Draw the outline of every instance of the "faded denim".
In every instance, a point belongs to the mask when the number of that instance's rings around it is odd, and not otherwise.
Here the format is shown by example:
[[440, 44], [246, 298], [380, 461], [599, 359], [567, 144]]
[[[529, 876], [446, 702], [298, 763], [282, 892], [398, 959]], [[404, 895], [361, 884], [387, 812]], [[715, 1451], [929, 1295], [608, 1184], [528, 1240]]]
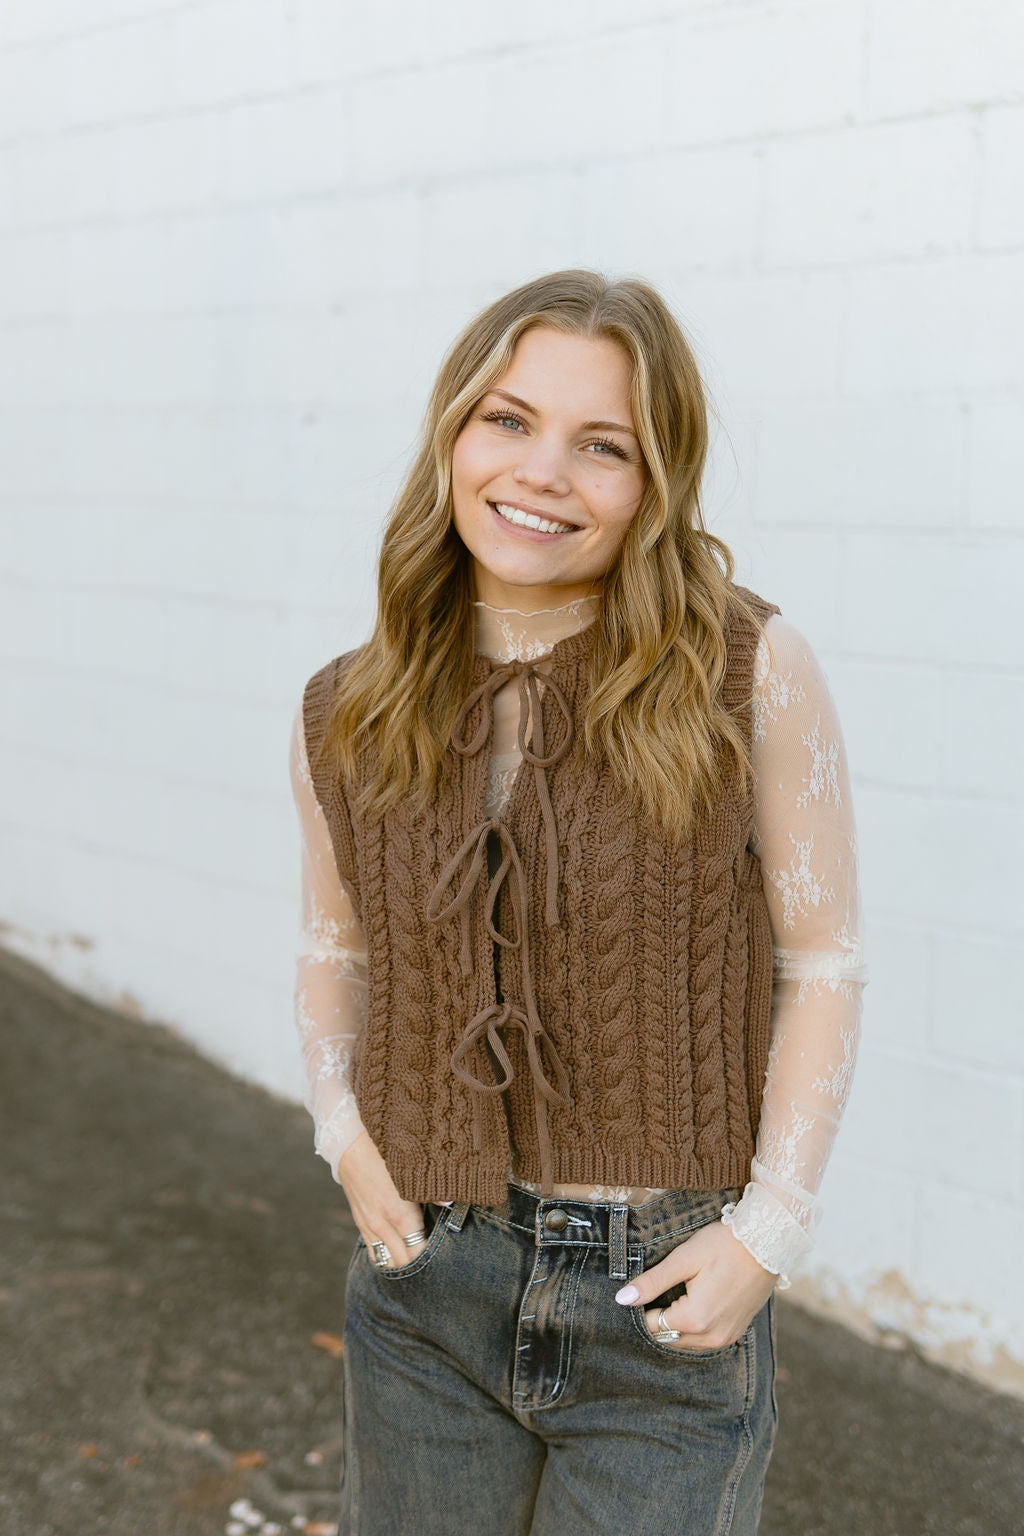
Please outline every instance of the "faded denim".
[[[720, 1350], [684, 1351], [652, 1339], [641, 1308], [620, 1307], [614, 1293], [740, 1196], [740, 1190], [674, 1192], [636, 1208], [536, 1197], [511, 1184], [502, 1207], [424, 1207], [429, 1239], [415, 1260], [395, 1270], [377, 1271], [361, 1239], [349, 1267], [344, 1360], [345, 1427], [340, 1536], [613, 1536], [755, 1536], [764, 1481], [776, 1434], [774, 1292], [739, 1341]], [[662, 1306], [686, 1288], [680, 1285], [658, 1300]]]

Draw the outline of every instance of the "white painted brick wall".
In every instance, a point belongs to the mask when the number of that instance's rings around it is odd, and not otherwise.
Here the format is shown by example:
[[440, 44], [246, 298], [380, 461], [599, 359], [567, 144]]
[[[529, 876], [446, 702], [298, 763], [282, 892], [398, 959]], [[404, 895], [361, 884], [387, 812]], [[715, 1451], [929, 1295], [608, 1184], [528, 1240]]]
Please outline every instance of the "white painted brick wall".
[[635, 0], [526, 0], [516, 7], [382, 0], [8, 0], [0, 20], [0, 417], [1, 935], [78, 986], [146, 1018], [164, 1018], [237, 1070], [294, 1097], [300, 1087], [289, 1003], [297, 901], [296, 827], [286, 780], [290, 720], [307, 675], [367, 631], [380, 523], [410, 459], [431, 379], [452, 335], [479, 305], [534, 273], [570, 264], [645, 275], [661, 287], [692, 335], [720, 417], [705, 496], [710, 522], [736, 549], [739, 577], [778, 603], [818, 652], [835, 692], [852, 767], [872, 970], [859, 1075], [826, 1181], [818, 1251], [797, 1293], [1024, 1390], [1024, 1037], [1016, 974], [1021, 948], [1024, 484], [1024, 17], [1013, 0]]

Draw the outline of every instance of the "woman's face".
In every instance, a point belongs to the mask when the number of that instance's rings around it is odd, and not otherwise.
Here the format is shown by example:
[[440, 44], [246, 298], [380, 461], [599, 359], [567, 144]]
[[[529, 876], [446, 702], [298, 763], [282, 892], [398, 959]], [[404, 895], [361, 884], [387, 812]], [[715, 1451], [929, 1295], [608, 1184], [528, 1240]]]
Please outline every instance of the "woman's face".
[[[494, 605], [531, 611], [560, 604], [600, 589], [600, 579], [616, 557], [641, 498], [646, 476], [630, 408], [631, 358], [619, 344], [606, 338], [587, 338], [536, 325], [518, 339], [509, 368], [473, 410], [455, 442], [452, 465], [454, 524], [472, 558], [476, 597]], [[501, 514], [532, 515], [558, 527], [554, 532], [516, 524]]]

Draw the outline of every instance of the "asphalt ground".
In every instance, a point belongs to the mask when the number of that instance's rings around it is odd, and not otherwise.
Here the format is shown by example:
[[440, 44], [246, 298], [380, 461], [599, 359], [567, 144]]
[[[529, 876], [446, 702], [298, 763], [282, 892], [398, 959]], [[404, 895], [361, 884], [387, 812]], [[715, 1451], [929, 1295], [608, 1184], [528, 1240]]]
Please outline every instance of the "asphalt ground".
[[[0, 1536], [217, 1536], [300, 1531], [329, 1536], [337, 1516], [344, 1271], [355, 1235], [341, 1192], [312, 1148], [312, 1126], [305, 1110], [231, 1076], [163, 1027], [138, 1024], [72, 994], [36, 967], [0, 949]], [[1018, 1536], [1024, 1531], [1024, 1405], [904, 1351], [882, 1350], [802, 1310], [780, 1293], [778, 1312], [780, 1426], [766, 1487], [761, 1536]]]

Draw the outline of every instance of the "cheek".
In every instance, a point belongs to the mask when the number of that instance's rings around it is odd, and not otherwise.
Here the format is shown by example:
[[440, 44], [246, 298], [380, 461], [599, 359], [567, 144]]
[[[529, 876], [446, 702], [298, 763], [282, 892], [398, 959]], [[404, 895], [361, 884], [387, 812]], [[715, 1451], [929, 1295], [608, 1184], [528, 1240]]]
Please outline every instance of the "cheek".
[[600, 522], [608, 540], [617, 546], [623, 541], [630, 524], [637, 513], [642, 493], [631, 488], [620, 487], [615, 491], [610, 493], [603, 499], [599, 512]]
[[470, 429], [465, 431], [457, 438], [453, 448], [452, 469], [453, 480], [464, 493], [471, 494], [491, 478], [495, 469], [493, 452], [483, 440]]

